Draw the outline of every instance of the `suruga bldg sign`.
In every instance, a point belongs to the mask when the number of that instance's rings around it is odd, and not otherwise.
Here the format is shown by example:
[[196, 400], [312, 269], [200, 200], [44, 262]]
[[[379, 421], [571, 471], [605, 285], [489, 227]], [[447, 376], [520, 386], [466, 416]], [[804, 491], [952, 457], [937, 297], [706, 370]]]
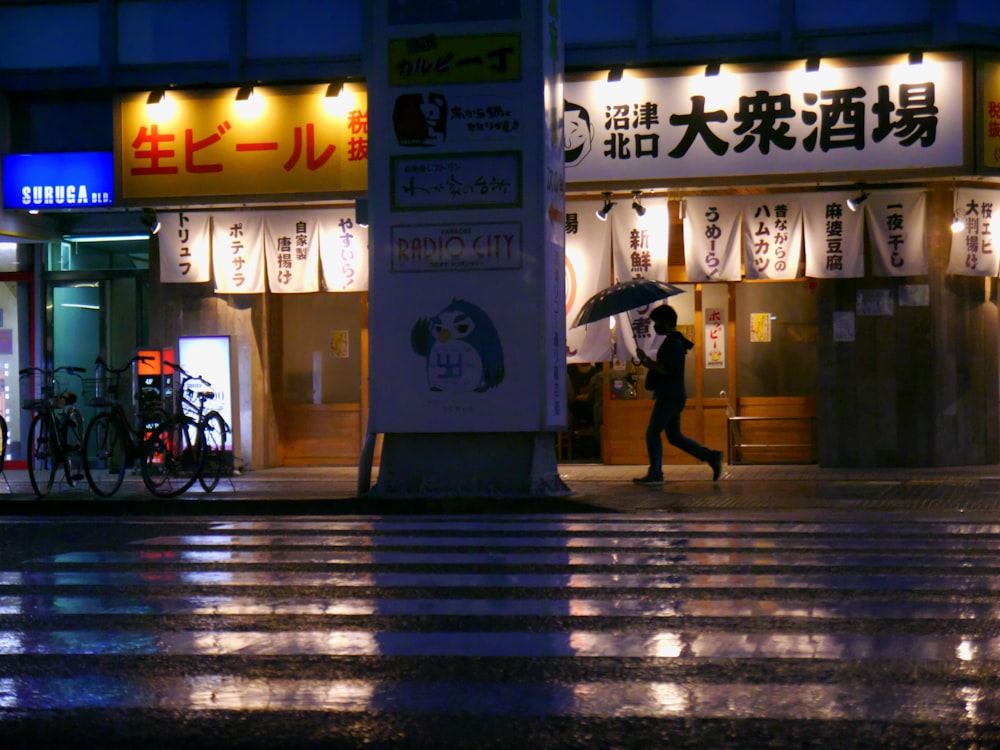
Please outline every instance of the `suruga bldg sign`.
[[837, 64], [823, 59], [821, 69], [808, 73], [800, 61], [786, 70], [730, 71], [724, 66], [719, 74], [645, 78], [642, 71], [627, 71], [621, 82], [609, 83], [605, 79], [568, 82], [565, 89], [566, 180], [572, 183], [698, 178], [703, 179], [779, 174], [852, 173], [871, 170], [954, 169], [963, 165], [963, 136], [968, 93], [963, 73], [966, 63], [959, 60], [927, 60], [919, 64]]
[[104, 207], [112, 204], [114, 179], [113, 156], [111, 152], [71, 152], [65, 153], [12, 154], [3, 157], [3, 199], [5, 209], [24, 209], [28, 210], [72, 208]]

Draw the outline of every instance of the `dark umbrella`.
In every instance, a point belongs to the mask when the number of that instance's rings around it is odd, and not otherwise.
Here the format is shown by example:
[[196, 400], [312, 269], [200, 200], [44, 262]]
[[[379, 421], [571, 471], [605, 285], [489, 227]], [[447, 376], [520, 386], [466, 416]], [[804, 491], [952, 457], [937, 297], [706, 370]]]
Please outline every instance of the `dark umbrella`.
[[585, 302], [573, 323], [573, 328], [608, 318], [614, 315], [642, 307], [684, 292], [683, 290], [666, 282], [652, 279], [638, 278], [617, 283], [596, 293]]

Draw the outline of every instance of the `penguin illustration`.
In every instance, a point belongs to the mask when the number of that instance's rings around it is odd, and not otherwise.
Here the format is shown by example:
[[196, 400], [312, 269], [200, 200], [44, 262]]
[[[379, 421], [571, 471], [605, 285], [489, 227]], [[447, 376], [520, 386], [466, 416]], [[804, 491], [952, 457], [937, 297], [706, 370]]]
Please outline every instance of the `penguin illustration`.
[[433, 391], [462, 392], [483, 392], [500, 384], [505, 375], [502, 346], [498, 333], [491, 319], [482, 309], [466, 301], [455, 298], [451, 303], [432, 318], [420, 318], [411, 332], [411, 346], [418, 355], [426, 358], [426, 371], [429, 388]]

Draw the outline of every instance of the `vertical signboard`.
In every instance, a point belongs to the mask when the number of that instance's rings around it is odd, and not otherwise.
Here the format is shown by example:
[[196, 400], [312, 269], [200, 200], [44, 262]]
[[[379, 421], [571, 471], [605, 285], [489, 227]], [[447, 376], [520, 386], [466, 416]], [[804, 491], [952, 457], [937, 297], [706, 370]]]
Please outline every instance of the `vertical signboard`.
[[979, 132], [983, 134], [982, 147], [980, 153], [980, 159], [982, 164], [989, 172], [994, 173], [1000, 169], [1000, 61], [991, 60], [983, 63], [981, 70], [981, 78], [983, 89], [982, 95], [978, 98], [980, 110], [978, 114], [980, 122]]
[[369, 100], [371, 111], [369, 196], [372, 214], [371, 253], [372, 431], [384, 433], [532, 432], [565, 426], [565, 290], [561, 56], [557, 2], [522, 0], [493, 3], [372, 2], [371, 6]]
[[202, 336], [200, 337], [181, 337], [178, 342], [180, 365], [186, 371], [201, 378], [210, 383], [213, 397], [205, 402], [205, 411], [217, 411], [231, 428], [226, 436], [225, 450], [233, 450], [233, 416], [232, 412], [233, 392], [230, 362], [230, 336]]

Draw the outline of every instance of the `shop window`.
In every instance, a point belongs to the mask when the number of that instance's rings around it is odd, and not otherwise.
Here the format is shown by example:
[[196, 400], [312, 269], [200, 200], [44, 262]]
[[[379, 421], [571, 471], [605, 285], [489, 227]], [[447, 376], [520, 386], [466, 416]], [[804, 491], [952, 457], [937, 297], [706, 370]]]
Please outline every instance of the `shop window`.
[[321, 293], [319, 294], [281, 295], [283, 327], [282, 347], [283, 399], [287, 404], [309, 404], [360, 403], [362, 387], [362, 326], [364, 293]]
[[99, 8], [97, 3], [44, 3], [20, 4], [4, 3], [0, 10], [0, 27], [3, 31], [3, 42], [0, 46], [0, 70], [15, 70], [49, 68], [58, 69], [72, 69], [99, 65]]
[[170, 2], [138, 1], [118, 3], [118, 60], [120, 64], [129, 65], [225, 61], [229, 55], [228, 41], [230, 28], [229, 3], [224, 0], [174, 0]]
[[[361, 5], [364, 0], [341, 1], [333, 4], [327, 0], [246, 0], [247, 49], [249, 58], [290, 60], [324, 56], [336, 49], [339, 56], [361, 56], [361, 36], [357, 31], [362, 28]], [[302, 33], [304, 19], [308, 19], [309, 28], [323, 30], [322, 34]]]
[[137, 239], [132, 238], [102, 237], [96, 236], [49, 243], [47, 269], [51, 272], [68, 271], [117, 270], [149, 270], [149, 240], [144, 237]]
[[743, 282], [734, 285], [736, 297], [736, 347], [737, 389], [739, 397], [815, 396], [817, 389], [818, 350], [817, 301], [810, 280], [793, 282]]

